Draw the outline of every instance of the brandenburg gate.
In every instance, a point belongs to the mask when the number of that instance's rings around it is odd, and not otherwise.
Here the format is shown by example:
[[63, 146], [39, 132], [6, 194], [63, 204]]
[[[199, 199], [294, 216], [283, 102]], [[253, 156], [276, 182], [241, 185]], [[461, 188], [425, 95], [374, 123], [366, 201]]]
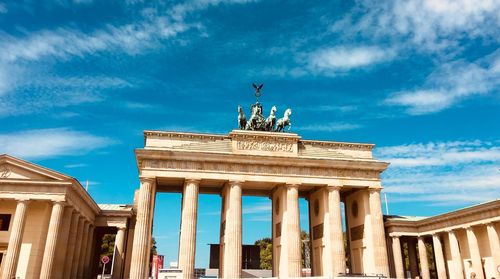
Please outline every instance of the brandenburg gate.
[[[269, 119], [262, 118], [262, 106], [258, 102], [252, 106], [252, 116], [247, 121], [240, 108], [239, 129], [223, 135], [156, 131], [144, 131], [145, 147], [135, 151], [140, 178], [137, 206], [137, 218], [134, 235], [130, 278], [140, 279], [147, 278], [156, 192], [175, 192], [182, 193], [181, 225], [178, 264], [185, 278], [194, 278], [194, 271], [198, 206], [199, 193], [220, 195], [222, 199], [220, 234], [220, 259], [219, 278], [241, 278], [242, 238], [242, 196], [247, 195], [270, 197], [272, 203], [273, 277], [301, 277], [301, 250], [299, 216], [299, 197], [307, 198], [309, 206], [311, 265], [313, 276], [336, 276], [348, 270], [352, 273], [381, 274], [389, 276], [389, 269], [380, 196], [381, 184], [380, 175], [389, 164], [375, 160], [372, 155], [373, 144], [304, 140], [297, 134], [282, 132], [289, 123], [290, 110], [285, 111], [285, 117], [265, 126], [277, 110], [273, 106]], [[345, 205], [347, 252], [344, 247], [341, 204]], [[349, 259], [347, 267], [346, 254]]]

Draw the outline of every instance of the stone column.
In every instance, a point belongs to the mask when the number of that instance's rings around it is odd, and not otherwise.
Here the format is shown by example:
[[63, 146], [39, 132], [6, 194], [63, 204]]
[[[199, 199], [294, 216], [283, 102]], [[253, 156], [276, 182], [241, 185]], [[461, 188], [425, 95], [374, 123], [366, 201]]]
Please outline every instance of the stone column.
[[65, 262], [63, 269], [63, 278], [70, 278], [71, 276], [71, 270], [73, 265], [73, 261], [75, 250], [76, 245], [77, 231], [81, 221], [80, 216], [76, 210], [74, 210], [72, 216], [72, 217], [69, 234], [68, 245], [66, 253], [66, 257]]
[[380, 195], [381, 188], [369, 188], [369, 202], [371, 223], [372, 235], [372, 250], [374, 253], [373, 260], [374, 258], [375, 268], [377, 273], [382, 274], [388, 277], [390, 276], [389, 272], [389, 268], [385, 235]]
[[477, 238], [473, 229], [473, 227], [467, 227], [466, 230], [469, 249], [472, 263], [472, 268], [475, 274], [477, 279], [484, 279], [484, 275], [483, 271], [482, 260], [478, 244]]
[[226, 187], [229, 187], [228, 196], [226, 197], [228, 206], [226, 213], [225, 233], [224, 238], [225, 237], [223, 271], [223, 278], [241, 278], [242, 266], [242, 181], [230, 181]]
[[83, 236], [83, 230], [85, 223], [85, 219], [84, 217], [80, 215], [79, 218], [77, 230], [76, 232], [75, 245], [73, 253], [73, 261], [69, 263], [71, 265], [70, 278], [75, 279], [77, 275], [78, 269], [79, 256], [80, 256], [82, 240]]
[[428, 262], [427, 251], [423, 236], [419, 236], [418, 239], [418, 246], [420, 262], [421, 273], [420, 273], [422, 279], [430, 279], [429, 263]]
[[148, 263], [150, 255], [150, 251], [148, 250], [149, 244], [148, 242], [150, 238], [149, 234], [150, 230], [150, 225], [151, 204], [153, 202], [155, 178], [141, 178], [141, 183], [138, 202], [137, 211], [136, 223], [134, 232], [134, 236], [132, 256], [130, 276], [131, 279], [144, 279], [148, 277], [149, 271], [149, 267]]
[[333, 276], [336, 276], [340, 273], [345, 273], [346, 271], [345, 250], [344, 246], [341, 214], [340, 201], [340, 186], [327, 186], [328, 192], [328, 200], [330, 231], [330, 236], [331, 250], [332, 258]]
[[[454, 231], [449, 231], [448, 233], [452, 258], [453, 264], [453, 271], [452, 273], [450, 269], [450, 277], [457, 278], [464, 278], [463, 273], [463, 267], [462, 260], [459, 248], [459, 244]], [[452, 277], [451, 274], [455, 274]]]
[[78, 231], [76, 244], [75, 247], [75, 251], [73, 259], [73, 266], [71, 270], [71, 278], [74, 279], [78, 278], [80, 266], [80, 264], [82, 257], [81, 255], [83, 250], [83, 242], [85, 234], [86, 234], [85, 229], [88, 229], [88, 223], [85, 218], [82, 215], [81, 219], [82, 221]]
[[18, 200], [10, 234], [7, 252], [3, 261], [2, 274], [2, 279], [10, 279], [16, 275], [16, 272], [23, 235], [24, 226], [26, 217], [26, 213], [29, 201], [27, 200]]
[[125, 238], [125, 234], [126, 228], [124, 227], [118, 227], [117, 233], [115, 239], [114, 255], [113, 259], [113, 263], [112, 278], [114, 278], [118, 279], [122, 278], [122, 274], [124, 259]]
[[408, 247], [408, 252], [410, 265], [410, 269], [411, 277], [414, 278], [418, 276], [419, 275], [418, 270], [418, 266], [416, 248], [416, 244], [414, 240], [415, 239], [409, 239], [407, 243]]
[[56, 201], [53, 205], [50, 219], [49, 224], [43, 257], [41, 270], [40, 274], [40, 278], [47, 279], [53, 278], [52, 272], [55, 256], [57, 241], [59, 237], [59, 233], [61, 225], [62, 217], [64, 209], [64, 205], [61, 201]]
[[86, 254], [85, 256], [84, 271], [84, 278], [90, 278], [92, 270], [91, 269], [91, 259], [94, 249], [94, 234], [95, 226], [91, 225], [89, 229], [89, 236]]
[[392, 246], [394, 262], [396, 275], [396, 278], [400, 279], [405, 278], [404, 271], [403, 262], [402, 251], [399, 236], [393, 236], [392, 239]]
[[185, 181], [183, 192], [182, 201], [181, 226], [179, 245], [179, 268], [183, 270], [183, 277], [186, 279], [194, 278], [196, 242], [197, 213], [199, 185], [200, 181], [198, 180], [192, 180], [190, 179]]
[[301, 251], [300, 228], [299, 202], [298, 189], [299, 185], [287, 185], [287, 228], [286, 226], [287, 231], [288, 253], [288, 277], [301, 277]]
[[75, 278], [81, 279], [83, 278], [84, 268], [86, 259], [88, 242], [90, 226], [91, 226], [90, 222], [86, 221], [84, 227], [82, 241], [81, 245], [79, 258], [78, 262], [77, 277]]
[[436, 264], [438, 279], [447, 279], [445, 261], [441, 242], [440, 238], [438, 234], [434, 234], [432, 235], [433, 241], [433, 246]]
[[490, 248], [492, 256], [494, 260], [494, 264], [495, 272], [497, 276], [497, 278], [500, 278], [500, 272], [496, 270], [499, 265], [500, 267], [500, 245], [499, 236], [495, 228], [495, 224], [493, 223], [488, 223], [487, 225], [486, 223], [489, 243]]

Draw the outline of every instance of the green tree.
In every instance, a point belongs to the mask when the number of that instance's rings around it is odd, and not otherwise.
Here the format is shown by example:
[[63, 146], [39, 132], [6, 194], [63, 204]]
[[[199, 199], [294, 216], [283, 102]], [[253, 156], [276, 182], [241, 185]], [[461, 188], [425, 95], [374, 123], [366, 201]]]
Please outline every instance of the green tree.
[[260, 248], [260, 268], [262, 269], [271, 270], [272, 268], [272, 242], [271, 238], [264, 238], [259, 240], [255, 241], [255, 245], [258, 245]]
[[[302, 269], [307, 267], [307, 265], [310, 265], [310, 252], [309, 233], [305, 231], [302, 230], [300, 234], [301, 246]], [[306, 256], [306, 251], [308, 252]], [[308, 247], [305, 246], [308, 245]]]
[[[113, 255], [115, 243], [115, 240], [116, 234], [104, 234], [102, 241], [100, 252], [100, 255], [99, 259], [101, 259], [105, 256], [107, 256], [110, 258], [110, 262], [112, 262]], [[105, 272], [106, 274], [110, 274], [111, 272], [111, 264], [107, 264]], [[102, 270], [103, 266], [102, 262], [103, 261], [99, 260], [99, 269]]]

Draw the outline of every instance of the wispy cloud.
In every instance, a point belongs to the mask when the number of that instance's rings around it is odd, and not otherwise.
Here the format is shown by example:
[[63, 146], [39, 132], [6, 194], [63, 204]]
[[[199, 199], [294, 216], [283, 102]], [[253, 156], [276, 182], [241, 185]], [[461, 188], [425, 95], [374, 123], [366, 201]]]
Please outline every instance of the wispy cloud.
[[84, 154], [102, 148], [109, 146], [117, 142], [107, 137], [98, 136], [87, 133], [66, 128], [49, 129], [29, 130], [4, 134], [0, 134], [0, 152], [30, 160], [35, 159], [43, 159], [61, 156], [74, 156]]
[[482, 38], [488, 40], [499, 41], [499, 33], [500, 21], [498, 15], [500, 11], [500, 5], [499, 1], [441, 0], [377, 1], [370, 1], [364, 0], [358, 2], [352, 13], [337, 21], [332, 25], [331, 30], [342, 36], [356, 36], [360, 34], [373, 39], [413, 45], [417, 51], [440, 51], [459, 44], [465, 38]]
[[341, 47], [325, 48], [316, 50], [309, 55], [308, 62], [310, 69], [314, 72], [326, 72], [347, 71], [352, 69], [365, 68], [369, 66], [394, 59], [395, 53], [392, 49], [384, 49], [375, 46], [369, 47], [349, 47], [339, 46]]
[[473, 141], [462, 141], [440, 142], [420, 143], [386, 147], [381, 147], [376, 149], [376, 154], [383, 160], [389, 161], [396, 167], [409, 167], [432, 166], [453, 165], [480, 162], [496, 162], [500, 161], [500, 147], [494, 142], [487, 142], [477, 140]]
[[395, 146], [376, 148], [375, 153], [380, 159], [392, 163], [383, 178], [386, 193], [390, 193], [392, 202], [423, 201], [435, 202], [434, 205], [463, 205], [475, 202], [482, 202], [500, 197], [500, 172], [498, 168], [500, 161], [500, 148], [497, 141], [489, 142], [475, 140], [473, 141], [456, 141], [419, 143]]
[[6, 63], [10, 63], [21, 60], [30, 61], [34, 61], [50, 57], [62, 59], [67, 59], [74, 56], [81, 57], [88, 54], [94, 54], [101, 51], [110, 50], [116, 51], [120, 50], [130, 54], [135, 54], [157, 42], [157, 40], [170, 38], [189, 29], [190, 26], [182, 22], [176, 22], [164, 17], [157, 17], [150, 21], [146, 21], [120, 26], [115, 26], [109, 25], [102, 29], [95, 30], [94, 32], [86, 33], [76, 29], [66, 28], [60, 28], [53, 30], [45, 30], [27, 34], [21, 38], [12, 36], [5, 34], [0, 35], [0, 47], [3, 51], [0, 54], [0, 61]]
[[8, 12], [8, 10], [5, 4], [6, 3], [0, 3], [0, 14], [4, 14]]
[[271, 202], [267, 202], [269, 203], [258, 203], [246, 206], [243, 207], [243, 214], [257, 214], [265, 212], [271, 213], [272, 207]]
[[412, 91], [405, 91], [394, 93], [383, 102], [387, 105], [400, 106], [405, 107], [407, 112], [414, 115], [426, 114], [438, 112], [451, 107], [461, 101], [476, 95], [485, 95], [494, 92], [498, 92], [498, 85], [500, 85], [500, 52], [496, 52], [475, 63], [469, 63], [462, 61], [457, 61], [444, 64], [427, 77], [426, 83], [422, 88], [418, 88]]
[[82, 163], [77, 163], [73, 164], [69, 164], [64, 166], [66, 168], [79, 168], [86, 167], [89, 165]]
[[103, 92], [110, 89], [114, 90], [133, 86], [128, 82], [120, 78], [103, 76], [85, 77], [53, 77], [49, 76], [42, 78], [37, 78], [17, 77], [17, 85], [15, 94], [11, 93], [7, 93], [1, 94], [1, 81], [2, 77], [0, 68], [0, 117], [28, 114], [51, 110], [54, 108], [60, 108], [89, 103], [94, 103], [102, 101], [108, 97]]
[[293, 128], [300, 131], [312, 131], [331, 132], [353, 130], [361, 128], [362, 126], [358, 124], [346, 123], [327, 123], [323, 124], [314, 124]]

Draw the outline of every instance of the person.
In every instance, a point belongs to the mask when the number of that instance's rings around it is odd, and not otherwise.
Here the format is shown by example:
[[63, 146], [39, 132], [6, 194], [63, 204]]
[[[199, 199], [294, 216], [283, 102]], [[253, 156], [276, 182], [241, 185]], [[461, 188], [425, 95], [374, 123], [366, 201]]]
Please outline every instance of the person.
[[472, 279], [476, 279], [476, 276], [475, 272], [471, 272], [470, 277]]

